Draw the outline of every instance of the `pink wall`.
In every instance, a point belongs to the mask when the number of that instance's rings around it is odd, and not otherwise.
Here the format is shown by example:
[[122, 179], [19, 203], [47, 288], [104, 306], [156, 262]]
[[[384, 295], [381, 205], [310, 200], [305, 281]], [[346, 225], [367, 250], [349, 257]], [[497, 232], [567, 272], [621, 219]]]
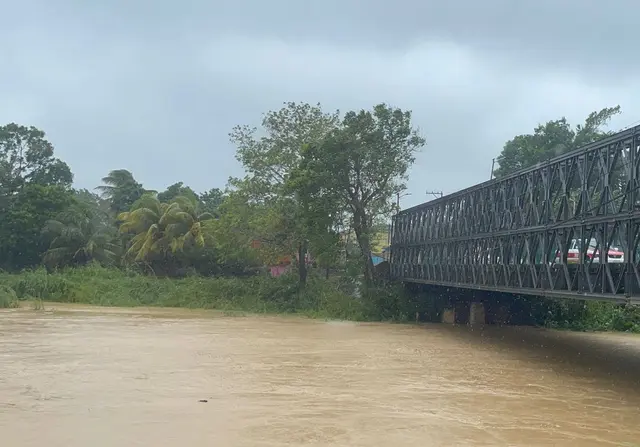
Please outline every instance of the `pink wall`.
[[274, 277], [278, 277], [285, 273], [289, 271], [290, 267], [289, 265], [280, 265], [278, 266], [271, 266], [270, 268], [270, 272], [273, 278]]

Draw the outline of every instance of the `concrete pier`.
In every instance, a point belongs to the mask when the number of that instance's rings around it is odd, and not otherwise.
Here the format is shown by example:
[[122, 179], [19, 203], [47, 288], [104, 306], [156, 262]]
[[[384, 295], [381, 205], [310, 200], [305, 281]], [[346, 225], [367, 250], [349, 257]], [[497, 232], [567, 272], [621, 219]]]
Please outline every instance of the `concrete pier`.
[[486, 324], [486, 318], [484, 304], [480, 302], [471, 302], [469, 309], [469, 325], [482, 325]]
[[447, 324], [455, 324], [455, 319], [456, 315], [455, 311], [452, 307], [451, 309], [445, 309], [442, 314], [442, 323]]

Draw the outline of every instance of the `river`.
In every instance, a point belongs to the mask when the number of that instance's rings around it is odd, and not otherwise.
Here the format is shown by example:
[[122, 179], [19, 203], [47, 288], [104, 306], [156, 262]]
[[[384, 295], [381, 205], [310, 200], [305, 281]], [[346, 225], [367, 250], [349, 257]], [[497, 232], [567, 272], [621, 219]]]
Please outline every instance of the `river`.
[[0, 445], [12, 447], [255, 446], [640, 446], [640, 338], [621, 334], [577, 334], [522, 328], [475, 328], [434, 325], [363, 324], [319, 321], [288, 317], [229, 317], [215, 312], [159, 309], [111, 309], [56, 305], [54, 310], [0, 310]]

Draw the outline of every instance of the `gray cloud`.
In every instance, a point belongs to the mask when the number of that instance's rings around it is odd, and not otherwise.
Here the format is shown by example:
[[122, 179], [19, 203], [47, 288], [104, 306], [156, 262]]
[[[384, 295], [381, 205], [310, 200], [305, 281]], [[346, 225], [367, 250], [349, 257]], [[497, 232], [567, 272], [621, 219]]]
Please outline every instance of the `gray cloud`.
[[400, 0], [392, 5], [381, 0], [304, 2], [284, 1], [185, 2], [139, 1], [86, 2], [67, 0], [53, 2], [29, 0], [2, 5], [11, 21], [0, 33], [6, 44], [0, 51], [0, 95], [0, 122], [16, 121], [45, 129], [62, 157], [72, 166], [79, 187], [94, 187], [109, 169], [128, 168], [149, 187], [160, 188], [179, 180], [201, 190], [224, 185], [228, 176], [242, 173], [226, 136], [234, 124], [258, 124], [262, 113], [290, 100], [320, 102], [328, 109], [359, 109], [383, 101], [414, 111], [415, 120], [429, 141], [414, 167], [407, 206], [426, 199], [425, 189], [452, 191], [486, 179], [503, 142], [516, 134], [530, 131], [535, 124], [564, 115], [576, 123], [594, 109], [621, 103], [624, 114], [611, 127], [619, 127], [640, 119], [640, 80], [635, 76], [634, 29], [640, 5], [630, 0], [611, 1], [606, 8], [596, 1], [515, 2], [511, 0], [428, 2]]

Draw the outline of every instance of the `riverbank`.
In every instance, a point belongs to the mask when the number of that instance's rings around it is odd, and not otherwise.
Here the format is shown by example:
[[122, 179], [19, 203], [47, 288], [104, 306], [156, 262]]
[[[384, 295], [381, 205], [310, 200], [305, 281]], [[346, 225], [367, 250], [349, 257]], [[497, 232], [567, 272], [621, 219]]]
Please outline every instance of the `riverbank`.
[[[178, 279], [158, 278], [94, 266], [88, 266], [51, 274], [42, 269], [14, 274], [0, 274], [0, 307], [14, 307], [18, 301], [32, 300], [48, 302], [74, 303], [118, 307], [159, 307], [213, 309], [223, 311], [276, 314], [287, 313], [301, 314], [309, 317], [351, 320], [359, 321], [385, 319], [367, 299], [356, 299], [349, 292], [349, 285], [310, 277], [307, 286], [301, 291], [295, 277], [285, 276], [278, 278], [259, 276], [244, 278], [214, 278], [192, 277]], [[400, 315], [390, 316], [397, 319]]]
[[[115, 269], [107, 269], [94, 265], [50, 274], [43, 269], [14, 274], [0, 273], [0, 308], [16, 307], [20, 302], [44, 303], [49, 302], [74, 303], [113, 307], [135, 307], [213, 309], [224, 312], [260, 314], [294, 314], [317, 318], [359, 321], [415, 321], [416, 311], [427, 321], [437, 321], [447, 298], [446, 294], [434, 293], [428, 296], [412, 296], [399, 286], [382, 287], [358, 297], [353, 280], [336, 277], [328, 280], [310, 275], [308, 285], [301, 291], [295, 275], [272, 278], [268, 276], [207, 278], [195, 276], [179, 279], [158, 278]], [[535, 297], [510, 296], [507, 300], [511, 324], [539, 326], [580, 331], [613, 331], [640, 332], [640, 309], [636, 306], [623, 306], [602, 302], [587, 302], [576, 300], [552, 300]]]

